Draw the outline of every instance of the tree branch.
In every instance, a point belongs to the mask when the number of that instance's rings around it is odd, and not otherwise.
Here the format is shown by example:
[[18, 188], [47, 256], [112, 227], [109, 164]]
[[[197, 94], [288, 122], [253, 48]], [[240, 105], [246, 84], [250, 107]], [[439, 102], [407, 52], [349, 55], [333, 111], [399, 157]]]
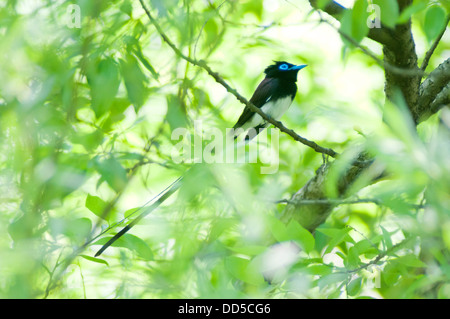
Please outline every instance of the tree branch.
[[[326, 198], [328, 199], [307, 199], [295, 202], [291, 200], [286, 199], [280, 200], [275, 203], [281, 203], [300, 205], [309, 205], [328, 204], [336, 206], [341, 205], [348, 205], [365, 203], [374, 204], [380, 206], [386, 205], [381, 200], [374, 198], [369, 198], [347, 199], [332, 199]], [[419, 209], [424, 208], [424, 204], [416, 204], [406, 203], [412, 208]]]
[[[296, 193], [291, 198], [288, 204], [282, 214], [281, 220], [286, 223], [293, 219], [299, 222], [303, 227], [312, 232], [326, 220], [337, 203], [328, 200], [325, 186], [334, 162], [322, 164], [316, 172], [315, 176], [311, 179]], [[343, 196], [348, 188], [360, 175], [364, 171], [364, 167], [352, 166], [344, 173], [338, 181], [337, 190], [339, 199]], [[303, 205], [302, 203], [310, 201], [318, 201], [319, 202]]]
[[[418, 105], [420, 81], [422, 77], [421, 71], [418, 67], [414, 41], [411, 30], [411, 20], [401, 25], [397, 25], [391, 32], [388, 28], [377, 29], [383, 34], [383, 41], [377, 41], [383, 44], [384, 59], [383, 64], [385, 71], [385, 92], [387, 100], [394, 101], [397, 93], [401, 92], [412, 114]], [[287, 222], [292, 219], [296, 220], [304, 227], [312, 232], [328, 218], [335, 204], [327, 201], [326, 183], [332, 174], [332, 169], [334, 162], [323, 164], [316, 172], [315, 176], [311, 179], [296, 193], [292, 197], [282, 214], [281, 220]], [[348, 190], [356, 191], [351, 187], [364, 171], [366, 183], [360, 187], [368, 185], [382, 174], [383, 168], [374, 163], [365, 167], [357, 166], [352, 166], [342, 173], [336, 184], [337, 196], [342, 199], [350, 195]], [[323, 10], [333, 16], [341, 14], [344, 9], [340, 9], [335, 1], [329, 3]], [[411, 4], [411, 0], [398, 0], [400, 12], [404, 9]], [[306, 200], [324, 200], [324, 202], [310, 205], [301, 205]], [[361, 153], [358, 159], [367, 161], [371, 159], [367, 154]], [[317, 1], [309, 0], [313, 7], [317, 8]], [[398, 72], [399, 69], [411, 70], [407, 73]], [[368, 37], [374, 39], [372, 28]]]
[[346, 270], [339, 272], [335, 272], [338, 273], [354, 273], [359, 271], [365, 269], [369, 268], [370, 266], [379, 264], [383, 258], [392, 254], [397, 250], [402, 247], [406, 244], [411, 240], [411, 237], [409, 237], [394, 245], [388, 249], [379, 253], [376, 257], [367, 263], [365, 263], [358, 267], [354, 269]]
[[[395, 39], [392, 34], [391, 30], [382, 25], [381, 28], [373, 28], [369, 29], [369, 32], [367, 37], [381, 44], [393, 47], [397, 46]], [[342, 16], [344, 11], [347, 10], [346, 8], [335, 1], [328, 2], [324, 8], [320, 8], [316, 0], [308, 0], [313, 8], [325, 12], [339, 21]]]
[[450, 83], [447, 83], [447, 84], [441, 92], [437, 95], [435, 100], [430, 104], [429, 109], [429, 113], [428, 111], [426, 115], [423, 115], [421, 119], [425, 120], [427, 115], [431, 116], [433, 114], [437, 112], [442, 108], [450, 105]]
[[413, 110], [413, 117], [417, 123], [419, 123], [438, 111], [444, 105], [448, 104], [449, 98], [448, 93], [450, 92], [447, 88], [450, 81], [450, 58], [449, 58], [438, 66], [435, 70], [433, 70], [421, 85], [420, 88], [420, 94], [418, 103], [416, 109]]
[[375, 53], [363, 46], [350, 36], [345, 33], [340, 29], [336, 27], [328, 21], [324, 19], [322, 19], [319, 21], [325, 23], [334, 28], [336, 32], [337, 32], [354, 46], [358, 48], [365, 54], [371, 58], [379, 65], [385, 69], [390, 69], [388, 70], [400, 76], [410, 76], [419, 75], [421, 76], [425, 74], [423, 70], [415, 68], [410, 69], [398, 67], [387, 62], [377, 57]]
[[[412, 115], [418, 103], [420, 81], [422, 77], [421, 71], [418, 66], [418, 59], [415, 45], [411, 29], [411, 19], [408, 22], [395, 27], [394, 34], [396, 41], [398, 45], [394, 46], [383, 45], [384, 61], [387, 63], [401, 68], [408, 69], [417, 70], [416, 74], [410, 74], [406, 76], [396, 73], [389, 68], [385, 68], [385, 92], [387, 100], [395, 102], [398, 91], [400, 91]], [[411, 0], [399, 0], [399, 6], [401, 11], [411, 3]]]

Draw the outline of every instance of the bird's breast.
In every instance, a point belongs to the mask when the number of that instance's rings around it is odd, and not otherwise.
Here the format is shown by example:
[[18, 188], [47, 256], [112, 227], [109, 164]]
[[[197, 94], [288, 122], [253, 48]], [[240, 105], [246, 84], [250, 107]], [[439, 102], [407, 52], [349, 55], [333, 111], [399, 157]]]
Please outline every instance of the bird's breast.
[[272, 118], [276, 120], [278, 120], [288, 109], [292, 102], [292, 97], [290, 96], [286, 96], [286, 97], [275, 99], [277, 100], [269, 100], [266, 104], [262, 106], [261, 110], [266, 114]]
[[[270, 100], [263, 105], [261, 109], [265, 114], [276, 120], [278, 120], [288, 109], [292, 102], [292, 96], [287, 96], [282, 98], [278, 98], [275, 100]], [[255, 113], [250, 120], [245, 123], [241, 126], [244, 130], [251, 128], [257, 127], [265, 122], [261, 116]]]

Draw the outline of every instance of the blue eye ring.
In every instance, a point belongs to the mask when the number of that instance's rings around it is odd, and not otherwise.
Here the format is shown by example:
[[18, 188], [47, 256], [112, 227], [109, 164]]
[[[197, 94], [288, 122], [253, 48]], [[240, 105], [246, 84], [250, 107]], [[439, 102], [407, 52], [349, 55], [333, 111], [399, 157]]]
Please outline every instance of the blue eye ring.
[[286, 64], [283, 64], [279, 66], [279, 69], [282, 70], [288, 70], [289, 68], [290, 67]]

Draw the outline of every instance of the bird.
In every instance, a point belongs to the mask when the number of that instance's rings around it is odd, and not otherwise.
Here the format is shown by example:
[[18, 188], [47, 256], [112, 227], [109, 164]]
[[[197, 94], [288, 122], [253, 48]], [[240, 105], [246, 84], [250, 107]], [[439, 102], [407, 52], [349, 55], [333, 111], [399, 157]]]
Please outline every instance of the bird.
[[[297, 91], [297, 73], [308, 65], [296, 65], [282, 61], [274, 61], [274, 64], [268, 66], [264, 71], [265, 77], [255, 90], [250, 100], [253, 105], [261, 109], [265, 114], [274, 119], [277, 120], [286, 112], [292, 103]], [[245, 141], [249, 141], [257, 135], [271, 123], [266, 122], [259, 114], [254, 113], [247, 105], [231, 131], [235, 140], [241, 133], [246, 132]]]

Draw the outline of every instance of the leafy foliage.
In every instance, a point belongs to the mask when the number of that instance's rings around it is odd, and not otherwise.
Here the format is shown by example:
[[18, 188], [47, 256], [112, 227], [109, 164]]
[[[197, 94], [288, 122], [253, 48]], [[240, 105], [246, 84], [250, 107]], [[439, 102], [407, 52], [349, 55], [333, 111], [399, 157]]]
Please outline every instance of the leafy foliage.
[[[144, 1], [180, 50], [191, 58], [202, 59], [248, 98], [260, 80], [263, 68], [274, 60], [305, 62], [310, 66], [299, 75], [299, 94], [282, 122], [300, 134], [343, 153], [344, 160], [336, 165], [326, 186], [331, 200], [338, 200], [332, 216], [312, 234], [294, 220], [284, 223], [278, 219], [285, 206], [283, 201], [303, 186], [323, 162], [321, 155], [280, 133], [278, 172], [261, 175], [262, 159], [255, 163], [215, 164], [174, 163], [172, 153], [176, 141], [170, 137], [176, 128], [186, 127], [194, 138], [193, 122], [201, 119], [204, 131], [229, 128], [243, 109], [239, 103], [203, 71], [178, 57], [149, 22], [138, 1], [37, 1], [35, 7], [23, 0], [11, 0], [0, 4], [0, 231], [0, 298], [149, 298], [199, 297], [204, 298], [284, 297], [333, 298], [450, 298], [450, 181], [449, 112], [446, 108], [416, 129], [402, 102], [384, 104], [382, 69], [354, 46], [359, 43], [381, 52], [366, 40], [370, 15], [367, 2], [359, 0], [340, 19], [341, 39], [338, 30], [317, 22], [322, 18], [305, 1], [295, 4], [279, 1]], [[381, 8], [381, 22], [390, 28], [413, 19], [416, 42], [426, 47], [436, 39], [447, 23], [448, 1], [415, 1], [401, 13], [396, 1], [371, 1]], [[335, 199], [338, 177], [348, 164], [344, 158], [364, 146], [387, 172], [383, 179], [350, 195], [351, 203]], [[139, 209], [184, 173], [186, 177], [180, 190], [98, 258], [93, 257], [98, 248], [143, 211]], [[430, 62], [430, 70], [443, 61], [450, 42], [445, 36]], [[80, 28], [74, 26], [77, 16], [71, 5], [80, 6]], [[340, 52], [344, 46], [348, 52], [343, 62]], [[365, 174], [358, 182], [362, 184], [371, 177]]]

